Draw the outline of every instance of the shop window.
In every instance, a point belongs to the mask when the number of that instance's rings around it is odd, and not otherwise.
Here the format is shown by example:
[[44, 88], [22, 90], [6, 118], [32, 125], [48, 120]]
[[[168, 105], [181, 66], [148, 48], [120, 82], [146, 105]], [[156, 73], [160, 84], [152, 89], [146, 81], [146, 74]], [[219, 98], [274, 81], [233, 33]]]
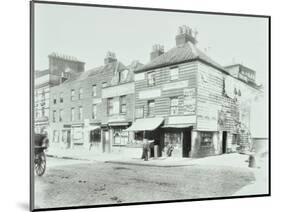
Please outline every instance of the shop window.
[[154, 86], [156, 83], [156, 77], [155, 72], [150, 72], [148, 73], [147, 74], [148, 86]]
[[134, 140], [142, 141], [144, 137], [143, 138], [144, 134], [143, 131], [139, 131], [141, 132], [135, 132], [134, 135]]
[[96, 129], [98, 130], [92, 130], [90, 133], [90, 141], [93, 142], [101, 142], [101, 133], [100, 129]]
[[178, 97], [174, 97], [170, 99], [170, 114], [173, 115], [178, 115], [179, 111], [179, 101]]
[[173, 80], [177, 80], [179, 77], [179, 71], [178, 67], [174, 67], [176, 68], [171, 68], [170, 71], [170, 79]]
[[149, 100], [148, 103], [148, 109], [147, 113], [148, 117], [154, 116], [155, 101], [153, 100]]
[[164, 142], [165, 140], [165, 146], [167, 146], [169, 144], [176, 148], [180, 148], [182, 144], [181, 143], [182, 138], [182, 134], [177, 132], [169, 132], [165, 133], [165, 135]]
[[114, 145], [126, 145], [128, 142], [128, 136], [129, 138], [128, 132], [124, 131], [122, 130], [124, 129], [118, 128], [116, 129], [114, 129], [113, 132], [113, 141]]
[[210, 146], [212, 145], [212, 141], [213, 133], [211, 132], [202, 132], [201, 135], [201, 140], [200, 145], [204, 147], [206, 146]]
[[126, 97], [127, 96], [121, 96], [120, 99], [120, 113], [122, 114], [126, 114], [127, 110]]
[[232, 144], [235, 145], [240, 145], [240, 138], [239, 134], [233, 134], [232, 139]]
[[54, 130], [53, 133], [53, 141], [54, 143], [58, 143], [59, 141], [59, 131], [58, 130]]
[[74, 139], [77, 144], [77, 142], [79, 143], [83, 143], [83, 138], [84, 136], [83, 131], [81, 127], [76, 127], [78, 128], [73, 128], [73, 141]]

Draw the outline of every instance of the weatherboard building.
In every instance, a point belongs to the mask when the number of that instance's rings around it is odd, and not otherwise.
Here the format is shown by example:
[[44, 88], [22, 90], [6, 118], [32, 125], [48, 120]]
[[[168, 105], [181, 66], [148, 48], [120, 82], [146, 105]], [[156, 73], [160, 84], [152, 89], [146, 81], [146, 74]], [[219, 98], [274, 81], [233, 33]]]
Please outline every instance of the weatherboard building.
[[154, 144], [158, 146], [158, 155], [165, 155], [169, 144], [174, 146], [172, 156], [177, 157], [201, 157], [221, 154], [234, 151], [238, 149], [247, 149], [250, 145], [250, 138], [251, 108], [261, 92], [255, 81], [255, 71], [238, 64], [231, 66], [223, 67], [217, 63], [197, 48], [196, 34], [190, 27], [181, 26], [176, 37], [176, 46], [165, 53], [162, 46], [158, 45], [154, 46], [151, 56], [151, 61], [141, 67], [135, 71], [135, 122], [126, 130], [135, 132], [140, 137], [155, 141]]

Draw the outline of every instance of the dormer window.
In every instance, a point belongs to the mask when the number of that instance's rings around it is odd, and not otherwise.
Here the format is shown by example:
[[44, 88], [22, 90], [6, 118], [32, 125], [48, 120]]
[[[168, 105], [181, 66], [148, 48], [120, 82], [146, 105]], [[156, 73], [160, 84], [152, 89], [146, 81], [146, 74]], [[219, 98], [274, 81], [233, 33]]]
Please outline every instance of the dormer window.
[[119, 82], [123, 82], [126, 81], [128, 74], [129, 71], [127, 70], [122, 70], [124, 71], [120, 71], [119, 74]]

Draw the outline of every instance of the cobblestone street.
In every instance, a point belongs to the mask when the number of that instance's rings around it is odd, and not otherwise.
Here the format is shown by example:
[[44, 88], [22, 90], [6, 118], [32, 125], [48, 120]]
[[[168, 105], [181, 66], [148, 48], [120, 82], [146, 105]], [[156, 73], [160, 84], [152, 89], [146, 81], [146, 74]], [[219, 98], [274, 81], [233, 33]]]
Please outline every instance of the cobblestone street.
[[132, 202], [138, 202], [168, 200], [185, 199], [229, 196], [233, 195], [243, 187], [254, 181], [255, 177], [249, 168], [244, 168], [208, 165], [190, 165], [182, 167], [156, 167], [129, 165], [125, 165], [77, 160], [58, 159], [54, 158], [48, 158], [48, 167], [46, 173], [43, 177], [35, 177], [35, 202], [36, 208], [53, 207], [106, 204], [116, 204]]

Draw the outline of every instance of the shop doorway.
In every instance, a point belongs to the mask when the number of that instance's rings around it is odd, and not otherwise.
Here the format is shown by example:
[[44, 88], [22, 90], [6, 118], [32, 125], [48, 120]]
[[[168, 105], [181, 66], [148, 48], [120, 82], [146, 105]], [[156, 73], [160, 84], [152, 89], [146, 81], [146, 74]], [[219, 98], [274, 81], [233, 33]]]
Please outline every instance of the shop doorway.
[[109, 130], [104, 130], [103, 133], [103, 139], [102, 146], [103, 152], [109, 152], [110, 150], [110, 146], [109, 148], [110, 143], [109, 138]]
[[227, 141], [227, 132], [225, 131], [223, 131], [222, 140], [222, 154], [225, 154], [226, 153]]
[[69, 130], [68, 129], [66, 133], [66, 137], [67, 147], [68, 149], [71, 148], [71, 131]]
[[191, 143], [191, 130], [184, 130], [183, 133], [183, 138], [182, 153], [182, 157], [190, 157]]

